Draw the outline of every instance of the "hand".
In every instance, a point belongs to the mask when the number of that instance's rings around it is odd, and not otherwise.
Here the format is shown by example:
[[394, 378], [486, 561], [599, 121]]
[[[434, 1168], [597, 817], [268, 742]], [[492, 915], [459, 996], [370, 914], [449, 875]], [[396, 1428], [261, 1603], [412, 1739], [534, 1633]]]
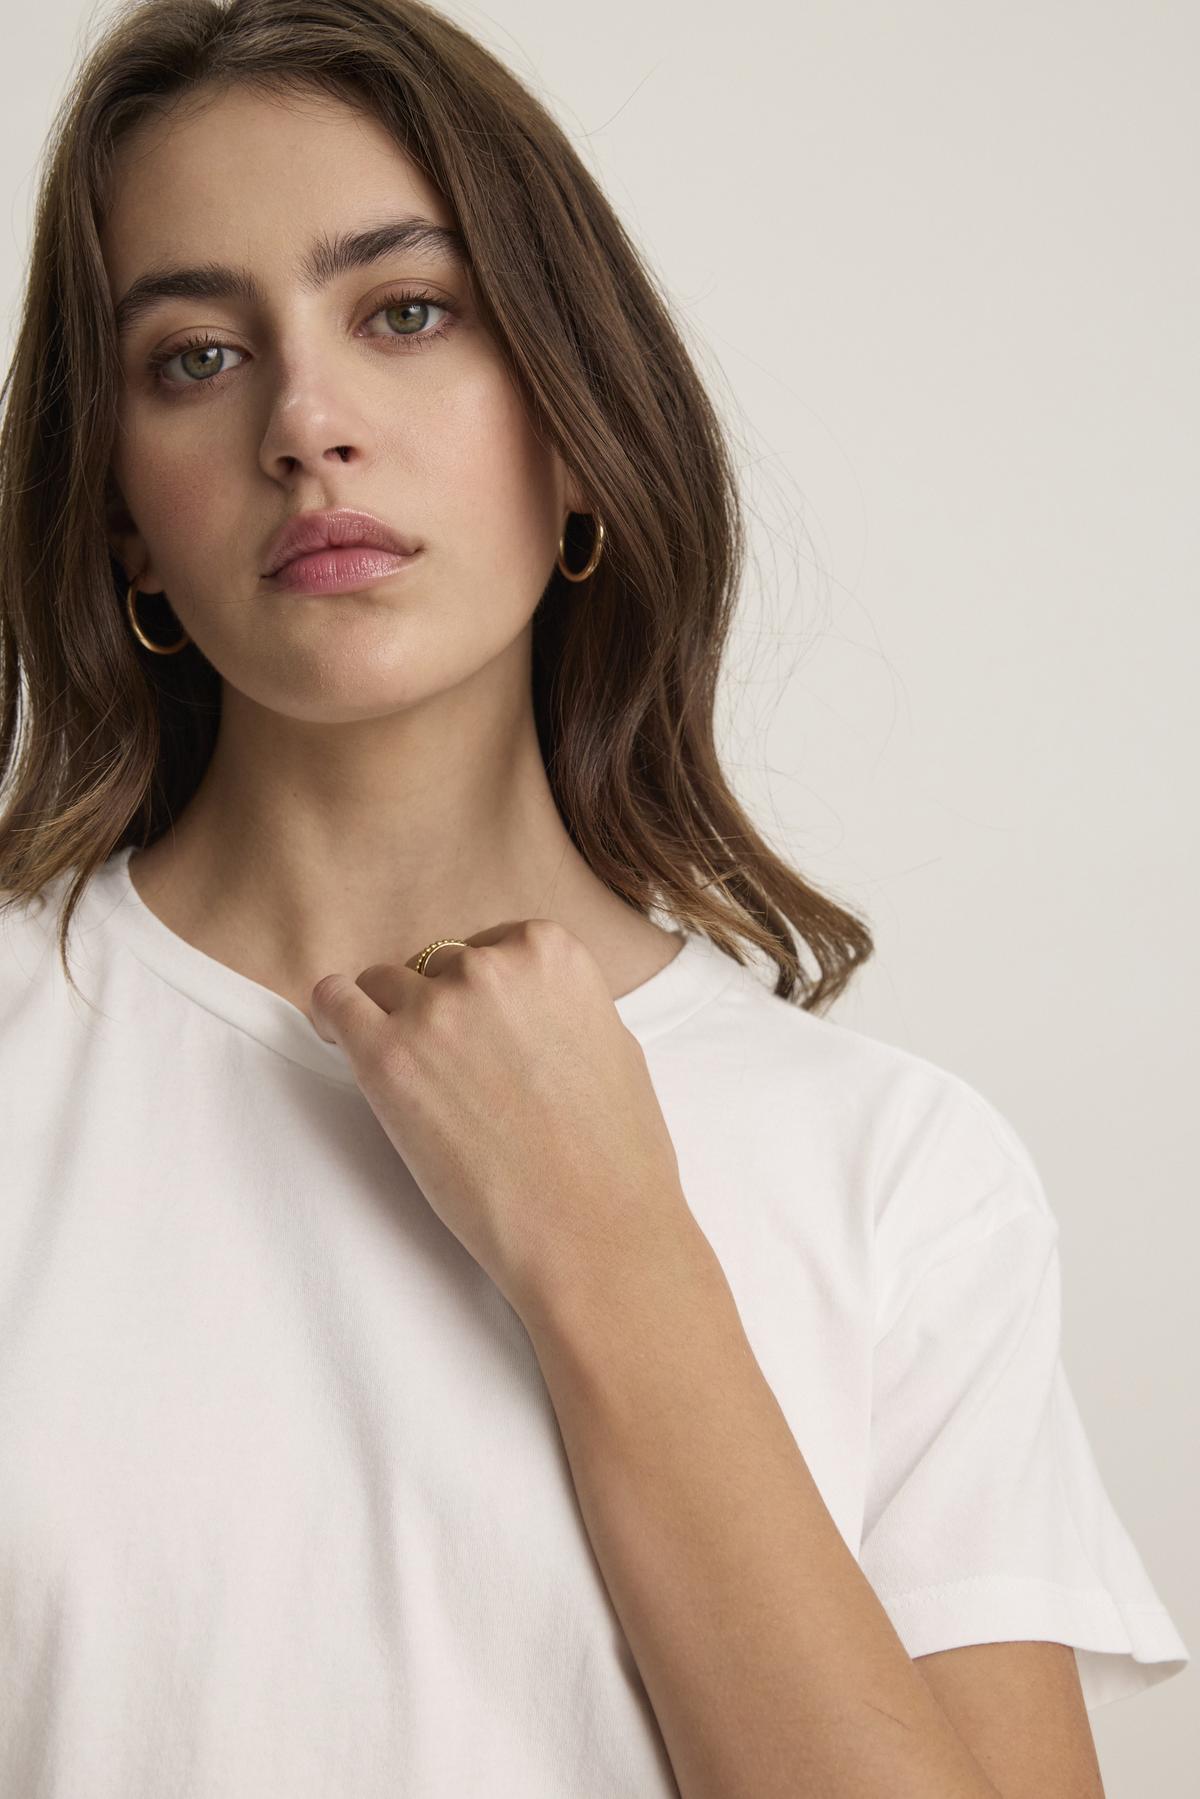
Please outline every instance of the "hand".
[[322, 1039], [342, 1045], [362, 1093], [430, 1205], [523, 1317], [559, 1282], [593, 1270], [617, 1270], [654, 1253], [656, 1246], [697, 1229], [682, 1192], [675, 1151], [653, 1089], [641, 1045], [622, 1023], [596, 960], [577, 936], [556, 921], [534, 917], [477, 932], [468, 947], [437, 950], [425, 975], [406, 964], [371, 964], [356, 977], [327, 974], [311, 990], [312, 1021]]

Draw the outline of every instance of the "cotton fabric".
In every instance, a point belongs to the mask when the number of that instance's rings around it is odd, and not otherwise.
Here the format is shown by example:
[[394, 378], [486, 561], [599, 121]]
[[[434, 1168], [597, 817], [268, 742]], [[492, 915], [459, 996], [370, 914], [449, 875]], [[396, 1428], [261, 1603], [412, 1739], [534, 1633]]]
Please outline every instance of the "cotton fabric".
[[[63, 881], [0, 917], [0, 1792], [28, 1799], [394, 1799], [654, 1799], [677, 1791], [653, 1713], [591, 1548], [545, 1384], [522, 1320], [428, 1205], [358, 1089], [348, 1061], [289, 1001], [199, 951], [157, 919], [131, 884], [125, 848], [89, 884], [71, 933], [72, 969], [94, 1011], [66, 988], [54, 940]], [[963, 1079], [917, 1055], [803, 1010], [700, 936], [688, 936], [674, 961], [614, 1005], [643, 1048], [691, 1209], [722, 1263], [752, 1346], [832, 1516], [912, 1656], [965, 1644], [1033, 1638], [1073, 1645], [1089, 1712], [1178, 1674], [1190, 1656], [1104, 1486], [1062, 1362], [1059, 1227], [1025, 1143], [998, 1109]]]

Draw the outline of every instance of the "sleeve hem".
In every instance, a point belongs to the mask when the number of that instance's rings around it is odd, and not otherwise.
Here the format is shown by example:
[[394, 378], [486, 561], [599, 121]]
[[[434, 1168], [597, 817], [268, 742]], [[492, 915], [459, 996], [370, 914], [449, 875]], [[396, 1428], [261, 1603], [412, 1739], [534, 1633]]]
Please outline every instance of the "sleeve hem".
[[1055, 1641], [1073, 1647], [1087, 1712], [1170, 1679], [1187, 1665], [1191, 1657], [1166, 1609], [1156, 1602], [1122, 1601], [1105, 1589], [1076, 1590], [1033, 1576], [984, 1575], [893, 1594], [876, 1590], [876, 1595], [911, 1658], [971, 1644], [1026, 1640]]

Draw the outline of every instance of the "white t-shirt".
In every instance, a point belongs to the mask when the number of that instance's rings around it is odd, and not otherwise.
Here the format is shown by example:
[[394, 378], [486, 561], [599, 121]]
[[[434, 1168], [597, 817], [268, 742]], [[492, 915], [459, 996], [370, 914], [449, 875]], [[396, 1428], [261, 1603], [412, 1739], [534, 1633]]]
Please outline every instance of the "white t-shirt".
[[[428, 1205], [355, 1084], [348, 1060], [288, 1000], [187, 944], [144, 905], [128, 877], [126, 848], [91, 882], [73, 928], [73, 972], [95, 1012], [66, 988], [54, 939], [61, 880], [37, 903], [0, 914], [0, 1792], [28, 1799], [477, 1799], [648, 1799], [677, 1792], [660, 1733], [582, 1522], [550, 1399], [521, 1319]], [[1105, 1492], [1061, 1362], [1058, 1227], [1027, 1149], [1003, 1116], [968, 1083], [919, 1056], [805, 1011], [696, 935], [667, 967], [614, 1005], [644, 1049], [691, 1208], [725, 1269], [750, 1342], [832, 1515], [912, 1656], [990, 1640], [1043, 1639], [1073, 1645], [1089, 1710], [1179, 1673], [1190, 1656]]]

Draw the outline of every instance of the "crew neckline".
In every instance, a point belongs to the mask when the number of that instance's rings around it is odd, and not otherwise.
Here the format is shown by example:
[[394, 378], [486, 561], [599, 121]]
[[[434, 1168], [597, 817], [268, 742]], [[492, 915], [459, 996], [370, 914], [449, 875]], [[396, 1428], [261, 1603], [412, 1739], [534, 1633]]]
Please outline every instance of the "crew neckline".
[[[113, 853], [87, 884], [72, 925], [82, 941], [96, 932], [121, 942], [134, 957], [177, 991], [287, 1059], [345, 1085], [357, 1085], [344, 1049], [319, 1037], [303, 1011], [279, 993], [213, 957], [174, 932], [144, 901], [132, 881], [128, 866], [136, 845], [130, 844]], [[612, 1003], [623, 1023], [643, 1045], [676, 1027], [745, 970], [702, 933], [677, 932], [684, 937], [683, 946], [664, 967]]]

